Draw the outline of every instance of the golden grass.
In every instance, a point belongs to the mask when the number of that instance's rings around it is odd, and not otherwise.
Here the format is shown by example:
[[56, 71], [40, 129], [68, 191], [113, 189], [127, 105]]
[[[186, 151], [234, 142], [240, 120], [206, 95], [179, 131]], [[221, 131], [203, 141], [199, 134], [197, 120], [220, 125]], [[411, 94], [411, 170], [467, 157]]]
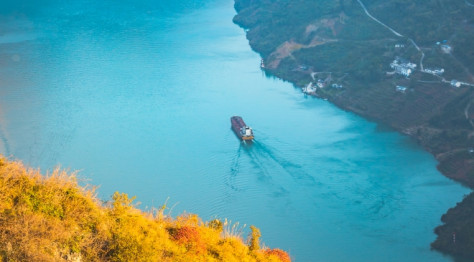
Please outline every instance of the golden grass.
[[20, 162], [10, 161], [0, 156], [0, 260], [5, 261], [227, 261], [262, 261], [287, 262], [291, 260], [287, 253], [278, 249], [261, 249], [259, 245], [260, 232], [251, 225], [252, 233], [247, 244], [243, 241], [237, 223], [230, 227], [228, 222], [216, 219], [206, 223], [194, 214], [183, 214], [175, 219], [163, 214], [164, 208], [148, 212], [140, 211], [134, 203], [134, 198], [130, 198], [127, 194], [115, 192], [111, 200], [105, 203], [97, 199], [94, 188], [79, 186], [75, 175], [58, 169], [43, 177], [38, 170], [24, 167]]

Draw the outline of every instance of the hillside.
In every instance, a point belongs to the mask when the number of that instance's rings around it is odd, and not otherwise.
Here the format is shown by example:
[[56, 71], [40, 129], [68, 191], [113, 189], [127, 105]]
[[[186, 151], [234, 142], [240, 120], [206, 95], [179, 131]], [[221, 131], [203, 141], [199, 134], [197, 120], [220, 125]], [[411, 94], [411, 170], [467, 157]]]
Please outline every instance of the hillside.
[[474, 209], [474, 195], [471, 194], [455, 208], [451, 208], [446, 214], [442, 216], [442, 220], [445, 224], [436, 228], [435, 233], [441, 236], [447, 236], [438, 238], [435, 242], [432, 243], [432, 247], [440, 250], [446, 253], [456, 254], [460, 257], [466, 258], [465, 261], [471, 261], [474, 256], [474, 251], [472, 247], [474, 246], [474, 238], [472, 237], [474, 234], [474, 220], [472, 216]]
[[[261, 55], [264, 72], [291, 82], [309, 95], [327, 99], [341, 108], [354, 112], [364, 117], [390, 126], [402, 133], [412, 137], [439, 161], [438, 169], [445, 175], [474, 189], [474, 75], [474, 5], [464, 0], [328, 0], [322, 1], [300, 0], [236, 0], [234, 22], [245, 29], [251, 47]], [[441, 247], [438, 243], [434, 247], [452, 254], [469, 254]], [[439, 239], [451, 239], [452, 235], [438, 229]], [[461, 203], [457, 208], [463, 209], [466, 205]], [[470, 218], [474, 220], [474, 212], [470, 212]], [[448, 223], [453, 220], [443, 220]]]
[[196, 215], [184, 214], [174, 219], [165, 214], [165, 207], [149, 212], [140, 211], [133, 199], [122, 193], [115, 193], [110, 201], [102, 202], [95, 197], [94, 189], [89, 187], [80, 187], [75, 176], [59, 169], [46, 176], [42, 176], [38, 170], [26, 168], [20, 163], [10, 161], [0, 156], [0, 261], [190, 261], [261, 261], [286, 262], [290, 261], [289, 254], [279, 249], [261, 248], [259, 241], [260, 231], [251, 225], [251, 233], [246, 244], [240, 237], [241, 230], [225, 221], [216, 219], [205, 223]]

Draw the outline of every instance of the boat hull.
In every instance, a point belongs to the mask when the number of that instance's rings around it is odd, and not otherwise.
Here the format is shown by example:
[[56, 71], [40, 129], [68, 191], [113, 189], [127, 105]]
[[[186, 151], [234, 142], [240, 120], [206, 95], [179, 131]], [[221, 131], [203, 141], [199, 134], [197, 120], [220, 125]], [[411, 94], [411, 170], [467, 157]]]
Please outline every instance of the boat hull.
[[246, 125], [242, 118], [239, 116], [234, 116], [232, 117], [231, 118], [231, 125], [232, 129], [239, 139], [246, 141], [250, 141], [254, 139], [254, 137], [252, 129]]

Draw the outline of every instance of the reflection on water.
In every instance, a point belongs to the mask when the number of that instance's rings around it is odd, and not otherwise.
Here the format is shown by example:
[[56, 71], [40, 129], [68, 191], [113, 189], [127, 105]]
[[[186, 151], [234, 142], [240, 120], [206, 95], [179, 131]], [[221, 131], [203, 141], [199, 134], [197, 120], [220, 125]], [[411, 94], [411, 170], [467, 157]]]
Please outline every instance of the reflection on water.
[[[299, 90], [286, 83], [261, 75], [258, 56], [250, 50], [243, 31], [230, 22], [234, 13], [231, 0], [197, 1], [77, 1], [69, 4], [51, 0], [42, 4], [30, 1], [22, 15], [16, 17], [7, 13], [19, 7], [12, 5], [0, 11], [0, 28], [8, 28], [8, 34], [0, 34], [0, 136], [1, 152], [43, 169], [50, 169], [59, 163], [68, 168], [81, 170], [80, 175], [99, 186], [100, 197], [106, 199], [116, 190], [135, 195], [145, 206], [160, 205], [168, 199], [175, 215], [185, 211], [197, 213], [205, 219], [220, 217], [258, 226], [267, 245], [288, 250], [296, 261], [451, 261], [438, 253], [430, 251], [429, 244], [435, 237], [432, 231], [445, 211], [469, 191], [436, 172], [434, 159], [408, 139], [336, 108], [327, 102], [303, 96]], [[252, 144], [241, 143], [230, 128], [229, 116], [240, 115], [254, 128], [255, 140]]]

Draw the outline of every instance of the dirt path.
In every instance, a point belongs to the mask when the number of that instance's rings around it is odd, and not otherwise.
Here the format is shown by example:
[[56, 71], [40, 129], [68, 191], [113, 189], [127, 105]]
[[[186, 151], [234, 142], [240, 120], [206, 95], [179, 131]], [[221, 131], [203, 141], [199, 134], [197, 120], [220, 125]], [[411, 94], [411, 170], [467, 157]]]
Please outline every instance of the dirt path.
[[368, 11], [365, 6], [361, 1], [362, 0], [357, 0], [363, 9], [367, 16], [368, 16], [373, 20], [385, 27], [389, 30], [394, 34], [399, 37], [404, 37], [404, 36], [393, 29], [377, 19], [378, 18], [373, 17]]
[[413, 39], [406, 37], [403, 35], [399, 33], [392, 28], [382, 22], [370, 14], [361, 0], [357, 0], [360, 5], [363, 9], [366, 15], [373, 20], [386, 28], [394, 34], [399, 37], [408, 38], [408, 39], [422, 55], [420, 61], [420, 67], [421, 71], [424, 71], [423, 64], [423, 60], [425, 56], [424, 52], [421, 49], [416, 43]]

